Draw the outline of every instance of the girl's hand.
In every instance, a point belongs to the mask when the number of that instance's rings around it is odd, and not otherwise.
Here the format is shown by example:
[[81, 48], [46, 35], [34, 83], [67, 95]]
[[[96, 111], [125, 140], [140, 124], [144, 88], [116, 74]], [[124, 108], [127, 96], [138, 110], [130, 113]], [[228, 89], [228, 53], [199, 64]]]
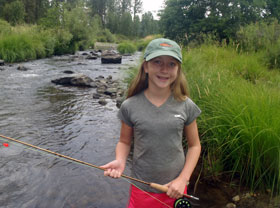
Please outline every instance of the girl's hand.
[[125, 163], [122, 162], [118, 160], [115, 160], [102, 166], [99, 166], [104, 169], [105, 169], [104, 172], [104, 176], [109, 176], [113, 178], [117, 178], [121, 177], [122, 174], [125, 168]]
[[186, 183], [185, 180], [183, 180], [178, 177], [178, 178], [175, 179], [167, 184], [166, 185], [168, 188], [168, 190], [166, 194], [171, 198], [175, 198], [177, 199], [182, 197], [184, 193], [186, 187]]

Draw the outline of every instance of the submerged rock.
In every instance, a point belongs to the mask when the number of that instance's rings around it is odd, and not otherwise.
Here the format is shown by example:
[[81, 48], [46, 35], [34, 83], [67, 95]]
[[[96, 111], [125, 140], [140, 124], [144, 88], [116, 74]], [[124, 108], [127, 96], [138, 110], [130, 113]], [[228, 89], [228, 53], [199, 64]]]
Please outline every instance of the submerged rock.
[[22, 71], [26, 71], [31, 70], [31, 69], [21, 65], [20, 64], [17, 68], [17, 70]]
[[106, 105], [108, 103], [105, 99], [101, 99], [97, 102], [101, 105]]

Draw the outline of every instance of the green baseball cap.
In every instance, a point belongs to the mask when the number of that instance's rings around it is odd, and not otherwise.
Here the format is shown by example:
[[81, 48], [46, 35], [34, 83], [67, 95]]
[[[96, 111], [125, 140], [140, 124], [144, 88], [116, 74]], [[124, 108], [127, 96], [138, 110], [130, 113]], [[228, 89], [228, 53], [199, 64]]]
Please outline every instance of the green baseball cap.
[[146, 48], [144, 55], [144, 59], [147, 61], [148, 61], [156, 57], [165, 55], [173, 57], [182, 63], [182, 55], [180, 46], [174, 41], [173, 41], [169, 39], [162, 38], [158, 38], [151, 41]]

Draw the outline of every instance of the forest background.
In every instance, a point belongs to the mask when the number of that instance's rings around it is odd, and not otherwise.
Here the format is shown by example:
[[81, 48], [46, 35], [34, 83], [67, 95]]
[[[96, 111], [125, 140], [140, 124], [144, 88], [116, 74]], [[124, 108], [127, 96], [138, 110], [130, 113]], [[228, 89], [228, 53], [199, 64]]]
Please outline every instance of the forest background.
[[[17, 62], [69, 53], [94, 47], [95, 42], [105, 42], [118, 43], [122, 53], [143, 50], [152, 37], [165, 37], [173, 39], [179, 42], [183, 49], [183, 69], [188, 80], [192, 99], [199, 105], [203, 112], [198, 122], [203, 149], [201, 161], [201, 178], [210, 178], [218, 182], [223, 178], [227, 178], [233, 186], [248, 186], [252, 191], [261, 190], [272, 195], [280, 193], [280, 96], [279, 92], [280, 84], [280, 0], [166, 0], [164, 8], [159, 10], [159, 20], [155, 19], [150, 11], [142, 15], [142, 0], [0, 0], [0, 58], [7, 62]], [[128, 83], [135, 75], [135, 70], [132, 70]]]

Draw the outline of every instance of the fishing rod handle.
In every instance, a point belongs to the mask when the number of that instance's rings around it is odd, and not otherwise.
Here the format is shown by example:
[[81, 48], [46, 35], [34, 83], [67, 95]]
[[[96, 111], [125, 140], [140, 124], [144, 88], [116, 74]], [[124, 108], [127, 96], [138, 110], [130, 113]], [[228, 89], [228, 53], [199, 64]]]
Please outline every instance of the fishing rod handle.
[[[150, 183], [150, 187], [151, 187], [158, 190], [159, 191], [166, 193], [167, 193], [168, 189], [168, 187], [166, 186], [155, 183]], [[191, 195], [185, 194], [182, 196], [188, 197], [186, 198], [191, 198], [197, 200], [198, 200], [200, 199]]]
[[159, 191], [166, 193], [168, 191], [168, 187], [166, 186], [155, 183], [150, 183], [150, 186], [153, 188], [158, 190]]

